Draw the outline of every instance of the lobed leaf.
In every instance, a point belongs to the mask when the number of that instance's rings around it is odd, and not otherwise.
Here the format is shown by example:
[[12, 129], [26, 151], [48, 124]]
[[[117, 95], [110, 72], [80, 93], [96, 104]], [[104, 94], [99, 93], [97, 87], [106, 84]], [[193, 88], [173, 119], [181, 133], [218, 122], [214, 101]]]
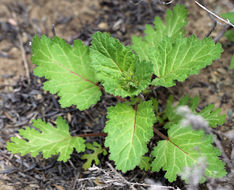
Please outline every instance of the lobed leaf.
[[140, 62], [137, 57], [128, 46], [127, 48], [116, 39], [111, 37], [110, 38], [110, 34], [97, 32], [93, 37], [91, 49], [91, 53], [92, 65], [96, 72], [98, 78], [102, 83], [106, 91], [116, 96], [122, 96], [122, 97], [138, 95], [141, 91], [145, 89], [150, 83], [152, 72], [152, 65], [148, 62], [144, 61]]
[[176, 5], [172, 12], [169, 8], [166, 12], [166, 24], [163, 24], [163, 21], [158, 17], [155, 18], [154, 23], [154, 27], [150, 25], [146, 25], [145, 34], [146, 34], [144, 38], [143, 39], [139, 37], [133, 36], [132, 39], [133, 44], [132, 47], [136, 53], [137, 53], [140, 58], [140, 60], [145, 60], [150, 61], [150, 57], [151, 57], [149, 50], [156, 48], [157, 48], [159, 42], [163, 40], [166, 37], [171, 38], [169, 39], [173, 40], [179, 37], [183, 37], [184, 36], [184, 32], [183, 30], [187, 23], [187, 12], [186, 8], [182, 5]]
[[168, 128], [174, 124], [180, 122], [182, 118], [182, 116], [178, 115], [177, 111], [175, 110], [180, 106], [187, 105], [195, 115], [199, 115], [208, 122], [209, 126], [214, 128], [218, 126], [216, 125], [221, 125], [225, 123], [226, 119], [226, 115], [224, 114], [222, 115], [220, 114], [221, 110], [220, 108], [214, 109], [214, 105], [212, 104], [210, 104], [199, 112], [196, 111], [196, 109], [199, 103], [199, 98], [200, 97], [196, 96], [192, 98], [187, 95], [185, 95], [185, 96], [181, 98], [177, 104], [173, 104], [173, 97], [171, 96], [169, 97], [165, 110], [165, 114], [169, 121], [169, 122], [163, 127]]
[[100, 161], [98, 157], [101, 154], [105, 155], [107, 154], [106, 150], [101, 147], [101, 145], [96, 142], [92, 143], [94, 144], [87, 143], [86, 146], [88, 149], [93, 151], [93, 153], [89, 153], [82, 155], [81, 159], [86, 160], [86, 161], [82, 166], [82, 168], [86, 170], [91, 167], [92, 162], [94, 162], [97, 166], [100, 162]]
[[153, 64], [154, 74], [158, 77], [152, 81], [152, 84], [158, 86], [170, 87], [175, 85], [175, 80], [182, 82], [189, 76], [193, 74], [198, 74], [202, 68], [204, 68], [208, 65], [212, 64], [212, 61], [220, 57], [222, 49], [220, 44], [215, 44], [213, 40], [209, 38], [205, 38], [202, 40], [198, 39], [194, 36], [187, 38], [177, 38], [173, 43], [170, 38], [166, 38], [158, 44], [157, 48], [151, 50], [151, 54], [150, 59]]
[[214, 128], [218, 126], [216, 125], [221, 125], [225, 123], [226, 117], [226, 115], [220, 115], [221, 110], [222, 109], [218, 108], [214, 110], [214, 104], [211, 104], [207, 106], [197, 114], [203, 117], [203, 118], [209, 122], [209, 126], [214, 127]]
[[67, 107], [72, 105], [76, 105], [78, 109], [83, 110], [88, 108], [99, 101], [101, 94], [100, 88], [96, 85], [97, 81], [95, 76], [95, 72], [90, 65], [89, 48], [83, 44], [81, 40], [75, 40], [72, 48], [66, 41], [55, 36], [53, 39], [47, 38], [44, 34], [41, 38], [37, 35], [33, 38], [32, 51], [33, 51], [32, 62], [38, 66], [34, 70], [34, 74], [40, 77], [44, 77], [49, 80], [44, 83], [44, 89], [48, 91], [53, 94], [59, 93], [57, 94], [61, 97], [59, 101], [62, 107]]
[[124, 172], [134, 169], [140, 162], [142, 157], [147, 151], [147, 144], [153, 135], [153, 125], [155, 118], [153, 110], [152, 101], [146, 101], [148, 102], [143, 102], [137, 105], [135, 109], [128, 105], [123, 103], [122, 104], [118, 104], [114, 107], [110, 107], [108, 110], [108, 114], [107, 116], [108, 120], [104, 131], [108, 133], [108, 136], [106, 137], [105, 146], [109, 147], [110, 153], [110, 159], [115, 161], [116, 168]]
[[69, 128], [66, 122], [61, 118], [63, 117], [58, 117], [56, 121], [57, 128], [51, 125], [44, 122], [40, 119], [33, 121], [33, 126], [37, 129], [31, 129], [28, 127], [19, 130], [19, 133], [22, 138], [12, 137], [10, 142], [7, 143], [7, 149], [14, 154], [19, 152], [23, 156], [29, 153], [34, 157], [35, 157], [41, 152], [44, 158], [48, 158], [54, 155], [59, 154], [58, 161], [62, 161], [66, 162], [70, 157], [71, 152], [72, 154], [74, 147], [77, 152], [82, 152], [85, 150], [85, 146], [83, 138], [79, 137], [74, 137], [70, 136], [69, 132]]
[[157, 78], [155, 78], [152, 82], [153, 85], [158, 86], [170, 87], [174, 85], [176, 80], [182, 82], [189, 76], [193, 74], [198, 74], [202, 68], [204, 68], [212, 63], [212, 61], [220, 57], [222, 49], [220, 44], [215, 44], [210, 38], [206, 38], [202, 40], [198, 39], [193, 36], [185, 38], [183, 28], [187, 23], [186, 19], [187, 15], [187, 11], [184, 6], [176, 5], [173, 11], [167, 10], [166, 22], [165, 26], [160, 18], [156, 17], [154, 24], [155, 24], [155, 29], [151, 26], [147, 25], [145, 31], [146, 35], [143, 39], [136, 37], [132, 38], [133, 43], [132, 47], [141, 60], [145, 60], [151, 62], [153, 65], [153, 71]]
[[205, 135], [203, 130], [196, 131], [191, 129], [191, 127], [187, 127], [183, 128], [176, 124], [172, 126], [168, 131], [168, 135], [170, 140], [161, 140], [154, 149], [152, 153], [153, 156], [156, 157], [152, 163], [152, 171], [158, 171], [162, 168], [166, 172], [165, 177], [171, 182], [176, 180], [177, 175], [181, 173], [187, 167], [191, 167], [198, 162], [200, 157], [205, 157], [208, 164], [207, 168], [205, 170], [205, 177], [214, 177], [216, 178], [225, 176], [226, 172], [224, 168], [224, 163], [217, 157], [221, 155], [219, 150], [215, 147], [212, 146], [213, 140], [211, 136]]

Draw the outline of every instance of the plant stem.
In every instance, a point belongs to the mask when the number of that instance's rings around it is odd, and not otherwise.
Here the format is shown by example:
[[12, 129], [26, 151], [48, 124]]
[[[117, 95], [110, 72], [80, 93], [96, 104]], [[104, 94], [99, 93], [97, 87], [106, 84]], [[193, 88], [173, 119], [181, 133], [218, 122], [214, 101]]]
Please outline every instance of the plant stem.
[[154, 128], [154, 132], [158, 135], [163, 139], [169, 141], [169, 138], [159, 131], [158, 129]]

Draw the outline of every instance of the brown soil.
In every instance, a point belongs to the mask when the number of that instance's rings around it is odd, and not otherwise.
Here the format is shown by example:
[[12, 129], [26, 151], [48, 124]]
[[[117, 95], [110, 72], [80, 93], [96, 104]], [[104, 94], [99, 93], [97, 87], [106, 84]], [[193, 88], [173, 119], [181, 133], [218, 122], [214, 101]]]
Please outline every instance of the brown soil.
[[[88, 186], [99, 186], [98, 180], [81, 183], [77, 183], [76, 179], [87, 177], [98, 176], [89, 171], [83, 171], [81, 167], [83, 162], [78, 154], [74, 153], [72, 159], [67, 163], [56, 162], [56, 157], [46, 160], [41, 157], [33, 158], [26, 156], [22, 158], [7, 151], [5, 145], [9, 138], [17, 133], [18, 129], [31, 124], [32, 119], [41, 118], [53, 122], [57, 116], [61, 115], [68, 120], [71, 127], [71, 131], [75, 133], [80, 130], [101, 132], [104, 126], [106, 107], [114, 104], [116, 100], [106, 95], [100, 104], [82, 113], [73, 108], [61, 109], [57, 102], [57, 97], [43, 91], [41, 84], [42, 80], [30, 75], [31, 82], [29, 85], [25, 64], [29, 66], [30, 74], [33, 68], [31, 61], [31, 48], [29, 44], [35, 34], [45, 34], [52, 37], [51, 27], [55, 24], [56, 35], [65, 39], [70, 43], [77, 37], [89, 44], [91, 35], [96, 31], [107, 31], [128, 45], [132, 34], [142, 35], [145, 23], [152, 24], [154, 16], [163, 16], [166, 9], [174, 5], [159, 5], [152, 0], [151, 13], [149, 4], [144, 1], [138, 4], [133, 4], [123, 0], [97, 0], [93, 1], [83, 0], [63, 0], [59, 1], [33, 0], [22, 0], [16, 1], [0, 0], [0, 96], [0, 107], [4, 108], [0, 112], [0, 172], [5, 171], [4, 175], [0, 173], [0, 189], [12, 190], [19, 189], [80, 189], [84, 189]], [[210, 66], [202, 70], [200, 74], [189, 77], [184, 83], [180, 83], [175, 87], [170, 88], [165, 95], [164, 102], [170, 91], [177, 98], [187, 94], [191, 96], [199, 95], [201, 108], [210, 103], [214, 103], [216, 108], [221, 108], [223, 114], [227, 114], [227, 122], [222, 126], [218, 127], [217, 134], [233, 130], [234, 102], [234, 91], [233, 86], [234, 82], [233, 71], [228, 68], [234, 51], [234, 45], [224, 37], [219, 40], [221, 41], [224, 51], [220, 59]], [[200, 8], [192, 1], [178, 1], [184, 3], [189, 10], [189, 23], [186, 29], [188, 35], [194, 34], [202, 39], [210, 30], [214, 21]], [[163, 172], [157, 174], [144, 172], [137, 169], [124, 175], [128, 181], [143, 182], [145, 178], [152, 178], [164, 184], [185, 189], [184, 183], [178, 179], [175, 183], [169, 183], [163, 176]], [[209, 9], [219, 13], [230, 11], [234, 9], [233, 0], [207, 0], [206, 5]], [[223, 135], [217, 136], [221, 142], [225, 152], [230, 160], [233, 146], [232, 142]], [[223, 26], [219, 24], [210, 36], [215, 37], [222, 30]], [[105, 161], [108, 157], [102, 157], [100, 168], [106, 169]], [[202, 184], [199, 189], [207, 189], [207, 184]], [[128, 189], [128, 187], [115, 187], [115, 189]], [[103, 143], [103, 139], [98, 138], [99, 143]], [[23, 59], [23, 55], [26, 55], [26, 64]]]
[[[13, 1], [5, 0], [1, 0], [0, 5], [0, 21], [2, 24], [3, 35], [1, 35], [0, 52], [3, 56], [0, 57], [0, 85], [5, 84], [13, 84], [16, 79], [25, 74], [25, 69], [22, 58], [22, 53], [19, 46], [19, 37], [25, 46], [29, 46], [29, 42], [31, 42], [34, 34], [46, 34], [52, 37], [51, 28], [54, 23], [56, 30], [56, 35], [68, 40], [70, 39], [79, 33], [79, 29], [86, 24], [91, 23], [95, 20], [96, 15], [96, 11], [99, 7], [99, 0], [92, 1], [82, 0], [77, 1], [73, 0], [68, 1], [64, 0], [59, 1], [59, 3], [55, 0], [48, 1], [46, 0], [35, 1], [27, 0]], [[31, 71], [32, 67], [30, 59], [31, 55], [29, 47], [27, 47], [27, 62]], [[15, 34], [17, 30], [21, 31], [16, 37]], [[8, 26], [10, 22], [14, 26]]]

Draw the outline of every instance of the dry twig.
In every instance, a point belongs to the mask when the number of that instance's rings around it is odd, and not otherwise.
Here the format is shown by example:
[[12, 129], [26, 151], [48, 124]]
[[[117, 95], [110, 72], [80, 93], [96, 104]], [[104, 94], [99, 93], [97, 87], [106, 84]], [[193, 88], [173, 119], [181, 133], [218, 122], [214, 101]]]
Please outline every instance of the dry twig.
[[159, 184], [153, 183], [155, 184], [141, 183], [136, 183], [127, 181], [120, 173], [116, 171], [110, 163], [106, 162], [106, 163], [110, 169], [111, 170], [105, 170], [96, 166], [94, 166], [91, 168], [89, 170], [99, 175], [96, 177], [92, 177], [80, 179], [78, 179], [78, 182], [93, 180], [97, 180], [97, 178], [101, 181], [103, 185], [94, 187], [85, 187], [90, 190], [105, 189], [108, 187], [115, 186], [121, 187], [125, 186], [129, 186], [129, 189], [136, 190], [135, 186], [139, 186], [147, 188], [156, 189], [161, 189], [161, 190], [165, 189], [179, 190], [179, 188], [175, 188], [171, 186], [164, 186]]
[[226, 20], [212, 12], [213, 11], [208, 10], [208, 9], [196, 1], [195, 2], [196, 4], [202, 8], [215, 17], [228, 25], [232, 26], [233, 28], [234, 26], [228, 19]]
[[19, 42], [21, 53], [22, 59], [24, 64], [26, 75], [28, 79], [29, 85], [31, 82], [30, 77], [30, 73], [28, 63], [26, 59], [26, 54], [24, 49], [22, 40], [20, 34], [17, 34], [17, 35]]

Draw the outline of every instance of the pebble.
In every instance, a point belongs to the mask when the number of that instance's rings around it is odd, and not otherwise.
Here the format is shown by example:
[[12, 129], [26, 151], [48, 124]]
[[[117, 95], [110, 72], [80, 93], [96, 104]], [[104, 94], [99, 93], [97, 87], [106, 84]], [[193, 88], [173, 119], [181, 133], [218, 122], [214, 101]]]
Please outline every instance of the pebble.
[[108, 27], [107, 23], [103, 22], [102, 22], [98, 24], [98, 28], [103, 29], [101, 30], [106, 30]]

